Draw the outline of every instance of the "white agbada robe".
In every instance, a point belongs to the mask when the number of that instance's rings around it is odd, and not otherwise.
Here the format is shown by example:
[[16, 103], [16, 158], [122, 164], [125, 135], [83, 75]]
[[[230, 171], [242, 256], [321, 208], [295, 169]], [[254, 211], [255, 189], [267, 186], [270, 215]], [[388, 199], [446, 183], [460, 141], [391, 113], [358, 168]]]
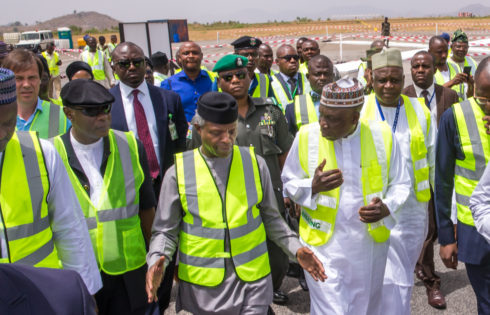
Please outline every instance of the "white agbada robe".
[[[397, 224], [391, 231], [389, 248], [383, 287], [383, 300], [382, 307], [386, 314], [410, 314], [410, 303], [413, 284], [415, 266], [421, 252], [428, 230], [428, 202], [419, 202], [416, 198], [413, 186], [415, 182], [410, 147], [410, 132], [405, 109], [401, 105], [395, 134], [412, 184], [408, 199], [396, 215]], [[435, 149], [437, 126], [435, 113], [431, 113], [431, 125], [428, 133], [425, 138], [425, 143], [427, 148], [430, 180], [433, 187], [434, 178]], [[392, 127], [396, 114], [396, 107], [381, 107], [387, 123]], [[376, 107], [375, 113], [378, 120], [382, 120], [380, 113]]]
[[[340, 198], [335, 227], [332, 237], [327, 243], [321, 246], [311, 246], [300, 240], [314, 252], [323, 264], [328, 278], [324, 283], [314, 281], [309, 274], [305, 273], [311, 300], [311, 314], [349, 314], [356, 315], [365, 314], [374, 315], [382, 313], [381, 304], [381, 292], [389, 242], [375, 243], [367, 231], [367, 225], [360, 221], [358, 212], [360, 207], [364, 205], [361, 180], [360, 155], [360, 124], [353, 133], [345, 138], [334, 141], [334, 145], [338, 168], [342, 171], [344, 181], [340, 188]], [[281, 176], [284, 184], [284, 193], [297, 203], [311, 209], [316, 209], [316, 201], [318, 194], [312, 196], [311, 185], [313, 179], [308, 177], [299, 164], [298, 137], [296, 137], [290, 150]], [[397, 212], [409, 195], [410, 181], [397, 143], [394, 138], [389, 176], [389, 186], [383, 202], [387, 205], [391, 213]], [[383, 219], [388, 228], [393, 227], [396, 223], [391, 215]]]

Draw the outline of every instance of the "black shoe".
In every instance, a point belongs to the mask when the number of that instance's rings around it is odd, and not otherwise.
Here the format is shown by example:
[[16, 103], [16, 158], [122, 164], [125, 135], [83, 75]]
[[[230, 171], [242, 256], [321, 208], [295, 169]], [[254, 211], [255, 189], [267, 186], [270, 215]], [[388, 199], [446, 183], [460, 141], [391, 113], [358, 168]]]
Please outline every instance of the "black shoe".
[[267, 315], [275, 315], [275, 313], [272, 308], [273, 307], [269, 306], [268, 309]]
[[287, 276], [297, 278], [299, 278], [301, 269], [299, 265], [300, 264], [294, 263], [289, 263], [289, 267], [287, 272]]
[[286, 304], [288, 301], [288, 296], [283, 292], [279, 290], [277, 290], [273, 292], [273, 303], [277, 304], [282, 305]]
[[305, 291], [309, 291], [309, 289], [307, 283], [305, 279], [304, 270], [301, 270], [300, 277], [298, 279], [300, 285], [304, 292]]

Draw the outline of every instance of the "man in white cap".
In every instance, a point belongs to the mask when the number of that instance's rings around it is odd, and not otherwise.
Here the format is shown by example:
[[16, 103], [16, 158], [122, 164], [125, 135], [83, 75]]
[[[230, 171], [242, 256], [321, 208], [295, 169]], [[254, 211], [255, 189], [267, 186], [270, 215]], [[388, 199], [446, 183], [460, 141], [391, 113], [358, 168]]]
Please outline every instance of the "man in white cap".
[[399, 147], [388, 126], [376, 121], [368, 122], [359, 118], [364, 101], [362, 85], [355, 79], [342, 79], [323, 88], [319, 110], [319, 122], [303, 126], [297, 134], [282, 172], [285, 194], [302, 207], [299, 227], [300, 241], [312, 250], [323, 264], [328, 279], [320, 284], [306, 274], [311, 300], [311, 314], [381, 314], [382, 285], [390, 239], [390, 229], [396, 224], [393, 218], [409, 195], [410, 183]]
[[368, 96], [361, 117], [371, 120], [385, 121], [391, 128], [400, 146], [404, 162], [408, 170], [408, 178], [412, 185], [408, 199], [395, 216], [397, 224], [391, 232], [390, 245], [383, 288], [383, 310], [388, 314], [410, 314], [410, 302], [413, 283], [413, 271], [427, 233], [428, 225], [428, 202], [430, 198], [430, 183], [433, 183], [434, 171], [436, 128], [435, 115], [431, 115], [423, 98], [410, 98], [401, 94], [404, 84], [404, 78], [401, 54], [398, 49], [386, 49], [381, 52], [372, 56], [373, 84], [374, 93]]

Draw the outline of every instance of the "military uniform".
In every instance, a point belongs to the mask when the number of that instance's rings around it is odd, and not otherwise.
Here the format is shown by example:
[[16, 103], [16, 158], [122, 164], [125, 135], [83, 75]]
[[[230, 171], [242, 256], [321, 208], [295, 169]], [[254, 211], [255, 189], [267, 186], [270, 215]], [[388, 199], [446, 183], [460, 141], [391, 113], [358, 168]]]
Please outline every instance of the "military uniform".
[[[281, 174], [281, 168], [279, 164], [278, 156], [289, 151], [293, 141], [293, 137], [289, 132], [286, 120], [279, 107], [275, 106], [271, 99], [255, 98], [250, 97], [249, 108], [246, 117], [238, 116], [237, 138], [235, 144], [239, 146], [253, 146], [256, 153], [265, 159], [268, 168], [271, 176], [272, 183], [278, 204], [278, 208], [282, 216], [285, 217], [285, 209], [283, 200]], [[287, 271], [288, 265], [288, 257], [275, 243], [268, 241], [269, 252], [274, 290], [278, 290]], [[193, 127], [188, 137], [187, 148], [192, 149], [199, 147], [201, 143], [200, 135]]]

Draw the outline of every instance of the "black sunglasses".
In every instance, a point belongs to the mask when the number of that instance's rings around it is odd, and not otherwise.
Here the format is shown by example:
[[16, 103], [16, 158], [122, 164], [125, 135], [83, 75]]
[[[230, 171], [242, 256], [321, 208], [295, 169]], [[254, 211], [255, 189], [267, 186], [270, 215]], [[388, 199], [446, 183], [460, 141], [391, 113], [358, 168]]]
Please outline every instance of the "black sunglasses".
[[220, 75], [220, 78], [222, 78], [227, 82], [233, 81], [232, 80], [235, 75], [238, 79], [242, 80], [246, 78], [245, 77], [249, 74], [245, 71], [239, 71], [235, 73], [224, 74], [226, 75]]
[[107, 105], [100, 106], [80, 107], [69, 107], [75, 110], [80, 111], [85, 115], [91, 117], [95, 117], [101, 114], [108, 114], [111, 112], [112, 104], [105, 104]]
[[144, 63], [144, 58], [138, 58], [140, 59], [125, 60], [121, 60], [114, 62], [122, 68], [129, 69], [131, 64], [132, 64], [137, 68], [141, 67]]
[[283, 59], [287, 61], [290, 61], [291, 59], [295, 59], [293, 60], [298, 61], [300, 57], [298, 56], [300, 55], [284, 55], [286, 56], [279, 57], [277, 58]]

